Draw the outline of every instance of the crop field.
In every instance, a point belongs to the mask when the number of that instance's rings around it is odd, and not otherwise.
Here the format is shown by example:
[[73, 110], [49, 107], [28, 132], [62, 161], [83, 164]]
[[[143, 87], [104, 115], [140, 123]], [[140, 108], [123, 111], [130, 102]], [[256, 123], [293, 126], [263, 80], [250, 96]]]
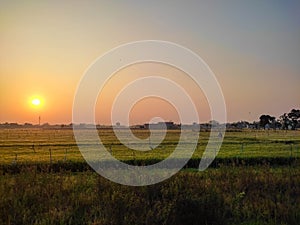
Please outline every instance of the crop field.
[[[72, 130], [63, 129], [59, 130], [43, 129], [0, 129], [0, 164], [23, 163], [57, 162], [74, 161], [76, 162], [84, 160], [77, 146]], [[217, 158], [233, 158], [237, 157], [244, 158], [266, 157], [281, 158], [296, 158], [300, 157], [300, 131], [277, 131], [250, 130], [239, 132], [227, 132]], [[172, 153], [177, 145], [180, 134], [180, 130], [172, 130], [168, 131], [165, 138], [162, 143], [152, 150], [149, 147], [149, 151], [140, 151], [132, 150], [122, 144], [116, 137], [112, 129], [104, 129], [98, 131], [102, 142], [107, 149], [116, 158], [122, 160], [138, 160], [153, 159], [162, 160]], [[200, 132], [198, 144], [192, 158], [201, 158], [207, 144], [210, 132]], [[145, 138], [149, 137], [149, 131], [141, 129], [132, 131], [138, 138]], [[86, 143], [81, 143], [88, 149], [93, 149], [95, 143], [87, 141]], [[81, 130], [82, 134], [88, 134], [91, 130]], [[212, 139], [217, 139], [217, 134], [212, 134]], [[149, 146], [155, 144], [149, 142]], [[183, 131], [187, 133], [193, 131]]]
[[[76, 144], [72, 130], [64, 129], [2, 129], [0, 133], [0, 224], [56, 224], [143, 225], [162, 225], [237, 224], [250, 225], [259, 224], [278, 225], [298, 225], [300, 220], [300, 131], [271, 131], [257, 130], [229, 131], [225, 134], [224, 141], [216, 160], [219, 160], [219, 165], [213, 164], [206, 170], [200, 173], [197, 169], [198, 163], [207, 144], [210, 132], [200, 132], [198, 144], [193, 156], [193, 162], [171, 178], [154, 185], [139, 187], [132, 187], [117, 184], [107, 180], [88, 168]], [[148, 142], [149, 151], [136, 151], [127, 148], [117, 139], [112, 130], [105, 129], [97, 131], [103, 143], [113, 156], [125, 162], [152, 163], [166, 158], [175, 148], [179, 139], [180, 130], [168, 130], [164, 141], [151, 151], [150, 146], [157, 143]], [[137, 137], [144, 138], [149, 136], [149, 131], [140, 129], [132, 131]], [[80, 144], [88, 149], [93, 149], [95, 143], [88, 140]], [[90, 130], [81, 130], [83, 135], [89, 135]], [[212, 139], [217, 140], [219, 134], [213, 134]], [[237, 160], [244, 162], [238, 165]], [[223, 163], [227, 161], [235, 163]], [[59, 165], [59, 169], [53, 169]]]

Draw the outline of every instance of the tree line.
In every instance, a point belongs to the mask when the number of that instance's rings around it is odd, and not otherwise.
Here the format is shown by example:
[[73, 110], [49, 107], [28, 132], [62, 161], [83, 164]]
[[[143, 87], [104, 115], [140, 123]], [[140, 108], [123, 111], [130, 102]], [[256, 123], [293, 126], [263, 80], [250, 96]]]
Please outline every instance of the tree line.
[[265, 129], [277, 129], [294, 130], [298, 128], [300, 128], [300, 110], [298, 109], [293, 109], [288, 113], [286, 113], [282, 114], [279, 118], [273, 117], [275, 116], [265, 115], [265, 114], [260, 116], [259, 119], [259, 126]]

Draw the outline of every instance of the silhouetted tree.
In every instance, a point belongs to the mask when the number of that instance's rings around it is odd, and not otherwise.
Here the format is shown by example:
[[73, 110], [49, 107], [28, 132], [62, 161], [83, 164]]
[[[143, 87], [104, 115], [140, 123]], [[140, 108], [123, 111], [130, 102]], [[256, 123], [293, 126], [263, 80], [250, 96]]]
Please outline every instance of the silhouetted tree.
[[280, 116], [280, 120], [279, 120], [282, 125], [282, 129], [293, 129], [293, 130], [299, 126], [300, 124], [300, 110], [293, 109], [288, 113], [284, 113], [284, 114]]
[[292, 127], [292, 129], [295, 129], [297, 126], [299, 122], [300, 124], [300, 110], [293, 109], [289, 112], [291, 113], [288, 113], [288, 118], [290, 119], [290, 123]]
[[285, 113], [278, 118], [280, 118], [280, 122], [282, 125], [282, 129], [288, 129], [288, 128], [290, 121], [288, 117], [287, 113]]
[[259, 123], [261, 127], [265, 128], [268, 123], [269, 125], [275, 122], [275, 117], [268, 115], [261, 115], [259, 119], [260, 119]]

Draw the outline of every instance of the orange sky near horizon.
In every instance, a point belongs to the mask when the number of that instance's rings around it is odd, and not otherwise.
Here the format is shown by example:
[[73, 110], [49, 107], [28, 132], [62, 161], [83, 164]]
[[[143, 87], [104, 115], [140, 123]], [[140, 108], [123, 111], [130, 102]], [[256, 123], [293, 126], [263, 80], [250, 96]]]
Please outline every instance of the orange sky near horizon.
[[[198, 1], [185, 2], [179, 1], [166, 1], [158, 4], [150, 1], [126, 1], [122, 2], [90, 1], [85, 2], [76, 0], [71, 3], [56, 1], [26, 2], [0, 1], [0, 123], [11, 122], [37, 124], [39, 115], [42, 123], [59, 124], [68, 124], [72, 122], [72, 105], [78, 84], [85, 71], [96, 58], [118, 45], [133, 41], [154, 39], [174, 42], [184, 46], [195, 52], [207, 63], [218, 79], [226, 102], [228, 121], [257, 121], [261, 114], [269, 114], [277, 117], [293, 108], [300, 108], [300, 93], [299, 89], [300, 79], [300, 3], [292, 0], [274, 3], [272, 0], [247, 2], [225, 1], [204, 2]], [[96, 122], [103, 124], [110, 124], [110, 107], [115, 96], [122, 87], [134, 79], [155, 74], [167, 77], [178, 83], [188, 91], [199, 112], [201, 122], [210, 121], [210, 112], [206, 98], [191, 80], [187, 79], [183, 72], [169, 66], [145, 63], [128, 67], [117, 73], [107, 84], [99, 98], [96, 107]], [[150, 117], [160, 115], [168, 121], [178, 122], [178, 115], [170, 104], [158, 99], [145, 99], [137, 104], [132, 110], [130, 120], [132, 124], [147, 123]], [[40, 98], [42, 102], [40, 106], [33, 107], [31, 103], [33, 98]]]
[[[158, 63], [146, 62], [132, 65], [124, 68], [113, 75], [99, 94], [95, 112], [96, 118], [96, 122], [99, 124], [112, 124], [111, 117], [112, 105], [120, 91], [130, 83], [139, 78], [144, 78], [153, 76], [157, 76], [165, 78], [177, 83], [179, 85], [187, 92], [195, 105], [199, 114], [201, 121], [210, 121], [210, 109], [206, 98], [204, 94], [194, 81], [186, 74], [177, 68], [164, 64]], [[167, 101], [156, 97], [147, 97], [136, 103], [132, 109], [130, 116], [130, 124], [143, 124], [149, 122], [154, 117], [161, 117], [168, 121], [172, 121], [180, 124], [180, 120], [175, 108]], [[169, 91], [166, 87], [165, 91]], [[142, 87], [140, 87], [142, 92]]]

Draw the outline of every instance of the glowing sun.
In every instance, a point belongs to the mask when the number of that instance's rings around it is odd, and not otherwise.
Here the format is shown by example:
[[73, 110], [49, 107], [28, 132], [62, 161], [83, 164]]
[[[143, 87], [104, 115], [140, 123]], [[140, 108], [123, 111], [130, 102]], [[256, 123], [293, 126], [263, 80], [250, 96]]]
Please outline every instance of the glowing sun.
[[30, 102], [35, 106], [39, 106], [41, 104], [41, 100], [37, 98], [34, 99]]

